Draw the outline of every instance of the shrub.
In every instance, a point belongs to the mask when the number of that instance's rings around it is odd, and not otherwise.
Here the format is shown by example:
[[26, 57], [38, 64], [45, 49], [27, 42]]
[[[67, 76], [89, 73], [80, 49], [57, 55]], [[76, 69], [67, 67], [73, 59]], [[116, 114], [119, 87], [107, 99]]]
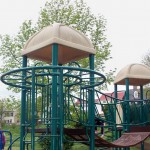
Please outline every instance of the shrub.
[[[39, 143], [42, 148], [42, 150], [46, 150], [50, 148], [50, 138], [48, 137], [43, 137], [45, 138], [41, 138]], [[71, 140], [69, 139], [71, 138], [65, 135], [64, 148], [62, 149], [66, 150], [70, 150], [73, 145], [73, 143], [68, 141]]]

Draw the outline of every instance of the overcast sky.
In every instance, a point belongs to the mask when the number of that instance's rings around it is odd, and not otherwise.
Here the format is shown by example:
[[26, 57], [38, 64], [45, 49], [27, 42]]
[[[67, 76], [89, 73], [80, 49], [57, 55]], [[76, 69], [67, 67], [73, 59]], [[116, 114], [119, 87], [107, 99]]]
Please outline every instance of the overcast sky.
[[[142, 57], [147, 53], [150, 48], [150, 0], [85, 0], [85, 1], [95, 14], [102, 14], [107, 21], [107, 27], [106, 25], [107, 31], [106, 33], [108, 40], [112, 43], [111, 54], [113, 58], [107, 65], [108, 69], [117, 68], [117, 73], [121, 69], [128, 64], [133, 63], [141, 63]], [[4, 0], [0, 2], [0, 34], [5, 35], [3, 34], [8, 34], [13, 35], [19, 31], [19, 26], [21, 26], [22, 22], [29, 19], [33, 20], [37, 20], [41, 6], [42, 8], [47, 0]], [[4, 91], [4, 87], [1, 86], [0, 89], [0, 95], [2, 95], [1, 93], [5, 93]], [[4, 85], [1, 82], [0, 85]]]

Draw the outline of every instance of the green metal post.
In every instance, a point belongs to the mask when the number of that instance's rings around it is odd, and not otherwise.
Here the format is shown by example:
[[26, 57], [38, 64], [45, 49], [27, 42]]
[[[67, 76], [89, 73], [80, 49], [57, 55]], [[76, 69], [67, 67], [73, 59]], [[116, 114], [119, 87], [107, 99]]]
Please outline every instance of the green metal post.
[[[125, 130], [128, 131], [129, 131], [130, 117], [130, 108], [128, 100], [129, 102], [129, 79], [127, 78], [125, 79], [126, 89], [126, 97], [125, 102], [126, 100], [126, 105], [125, 112], [126, 110], [125, 115], [125, 122], [128, 124], [125, 126]], [[124, 148], [125, 150], [129, 150], [131, 148]]]
[[[51, 122], [51, 150], [57, 150], [58, 145], [57, 140], [58, 136], [57, 138], [57, 77], [58, 76], [54, 75], [52, 77], [52, 107]], [[58, 44], [53, 44], [52, 47], [52, 64], [53, 66], [57, 66], [58, 64]], [[54, 74], [58, 71], [55, 69], [53, 69], [53, 72]]]
[[125, 79], [126, 89], [126, 100], [125, 98], [126, 104], [126, 115], [125, 113], [126, 117], [125, 115], [127, 125], [126, 128], [127, 131], [129, 131], [130, 117], [130, 108], [128, 100], [129, 102], [129, 79], [127, 78]]
[[114, 94], [115, 98], [118, 98], [117, 91], [117, 84], [115, 84], [114, 87]]
[[[70, 115], [70, 86], [68, 86], [67, 91], [67, 97], [68, 95], [67, 104], [68, 105], [67, 110], [68, 114], [67, 112], [67, 118], [69, 122], [71, 116]], [[68, 80], [69, 80], [69, 79], [68, 78]]]
[[47, 118], [46, 120], [47, 126], [47, 129], [49, 125], [48, 124], [49, 120], [48, 119], [50, 115], [49, 112], [49, 106], [50, 102], [49, 101], [50, 97], [50, 93], [49, 84], [46, 88], [46, 92], [47, 90], [46, 95], [47, 95], [46, 99], [46, 103], [45, 108], [46, 106], [46, 113], [45, 111], [46, 115], [46, 119]]
[[[143, 105], [142, 103], [141, 110], [141, 121], [144, 122], [145, 122], [147, 118], [144, 114], [144, 110]], [[140, 99], [143, 100], [143, 87], [144, 86], [140, 85]], [[144, 142], [142, 142], [141, 145], [141, 150], [144, 150]]]
[[[141, 105], [141, 115], [140, 113], [141, 119], [140, 117], [142, 124], [145, 120], [146, 116], [144, 116], [143, 103]], [[140, 89], [140, 99], [143, 100], [143, 86], [141, 84]]]
[[[117, 84], [115, 84], [114, 87], [114, 97], [117, 98], [118, 98], [117, 91]], [[116, 98], [114, 102], [115, 102], [114, 116], [115, 122], [116, 123], [116, 113], [117, 109], [116, 111], [117, 107], [116, 104], [117, 106], [116, 100]], [[118, 137], [116, 124], [115, 126], [114, 128], [115, 132], [115, 139], [119, 138]]]
[[143, 100], [143, 87], [144, 86], [140, 85], [140, 99]]
[[32, 150], [36, 149], [35, 148], [35, 123], [36, 125], [35, 119], [36, 115], [35, 106], [36, 102], [35, 104], [35, 71], [36, 70], [32, 69], [32, 84], [31, 93], [32, 91], [31, 96], [32, 96], [31, 99], [32, 97], [31, 104], [32, 104], [31, 107], [32, 110], [31, 111], [32, 116], [31, 117], [31, 146]]
[[[26, 108], [26, 91], [27, 93], [26, 88], [22, 88], [21, 97], [21, 116], [20, 131], [20, 150], [24, 150], [25, 148], [24, 135], [25, 137], [25, 118], [26, 110], [23, 109]], [[26, 76], [26, 72], [24, 69], [22, 72], [23, 79], [22, 77], [22, 86], [25, 86], [26, 85], [26, 81], [24, 80]], [[27, 57], [25, 56], [23, 56], [23, 60], [22, 65], [23, 69], [25, 67], [27, 67]]]
[[[44, 87], [42, 87], [42, 96], [41, 109], [41, 121], [43, 124], [43, 119], [44, 115], [43, 117], [44, 113], [42, 112], [44, 112], [43, 110], [44, 104], [44, 95], [45, 97], [44, 92]], [[44, 77], [42, 77], [42, 85], [44, 82]]]
[[145, 141], [141, 142], [141, 150], [144, 150], [144, 142]]
[[[94, 92], [94, 88], [92, 88], [90, 92], [89, 106], [88, 111], [90, 111], [89, 118], [90, 123], [91, 127], [90, 134], [90, 150], [94, 150], [95, 148], [95, 127], [94, 129], [95, 121], [94, 123], [95, 117], [95, 99]], [[89, 57], [90, 63], [90, 69], [93, 70], [94, 70], [94, 55], [92, 54], [91, 53]], [[94, 82], [94, 74], [92, 73], [90, 73], [90, 84], [92, 85]]]
[[[115, 121], [116, 123], [116, 115], [117, 111], [116, 113], [117, 109], [116, 111], [117, 107], [116, 104], [117, 106], [116, 101], [116, 100], [118, 97], [117, 90], [118, 92], [117, 85], [118, 84], [114, 84], [114, 97], [116, 98], [115, 101], [115, 108], [116, 106], [114, 114]], [[115, 139], [118, 139], [121, 135], [120, 131], [117, 130], [117, 127], [116, 124], [114, 128], [115, 132]], [[121, 148], [113, 148], [116, 150], [121, 150]]]
[[61, 67], [60, 71], [59, 82], [59, 105], [58, 103], [59, 107], [59, 115], [58, 115], [60, 118], [59, 126], [60, 130], [59, 129], [60, 133], [60, 137], [59, 146], [59, 150], [63, 150], [63, 135], [64, 121], [64, 105], [63, 90], [63, 70]]

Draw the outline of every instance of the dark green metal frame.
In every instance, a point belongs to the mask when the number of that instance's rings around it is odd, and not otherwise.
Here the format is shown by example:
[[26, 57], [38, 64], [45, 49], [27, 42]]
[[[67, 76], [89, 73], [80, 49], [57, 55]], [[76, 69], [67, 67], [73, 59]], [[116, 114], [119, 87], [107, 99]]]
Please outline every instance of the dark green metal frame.
[[[95, 145], [94, 140], [95, 135], [94, 130], [95, 103], [94, 88], [104, 83], [105, 79], [104, 75], [95, 71], [94, 70], [94, 55], [89, 55], [89, 68], [91, 69], [86, 69], [78, 67], [74, 67], [58, 65], [58, 44], [53, 44], [52, 49], [52, 66], [39, 66], [27, 67], [27, 57], [23, 55], [23, 64], [21, 69], [18, 69], [8, 72], [1, 76], [1, 80], [6, 84], [12, 86], [22, 89], [21, 104], [20, 144], [20, 149], [24, 150], [26, 144], [31, 145], [31, 149], [34, 150], [37, 139], [36, 136], [37, 123], [38, 109], [39, 98], [41, 95], [41, 102], [40, 117], [41, 125], [45, 127], [47, 130], [46, 134], [43, 135], [43, 137], [49, 137], [51, 147], [49, 148], [52, 150], [59, 150], [63, 149], [64, 137], [63, 128], [71, 123], [79, 123], [81, 124], [91, 131], [89, 136], [89, 140], [90, 150], [94, 150]], [[75, 112], [77, 117], [72, 117], [71, 112], [71, 107], [74, 107], [73, 112]], [[80, 102], [79, 106], [76, 107], [75, 101], [79, 100]], [[47, 132], [50, 128], [51, 133]], [[74, 90], [79, 94], [75, 94]], [[30, 140], [26, 140], [30, 138]]]

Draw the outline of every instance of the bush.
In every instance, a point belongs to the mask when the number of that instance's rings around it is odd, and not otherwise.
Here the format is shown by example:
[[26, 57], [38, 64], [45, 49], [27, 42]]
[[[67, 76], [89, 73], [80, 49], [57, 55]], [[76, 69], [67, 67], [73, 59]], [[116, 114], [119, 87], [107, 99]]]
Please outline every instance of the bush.
[[[42, 150], [46, 150], [50, 148], [50, 138], [48, 137], [43, 137], [45, 138], [41, 138], [39, 143], [42, 149]], [[64, 148], [64, 150], [70, 150], [73, 145], [73, 143], [72, 142], [68, 142], [69, 139], [70, 141], [70, 137], [69, 137], [65, 135]]]
[[39, 142], [40, 145], [43, 150], [45, 150], [49, 149], [50, 145], [50, 141], [49, 137], [43, 137], [45, 138], [41, 138]]

